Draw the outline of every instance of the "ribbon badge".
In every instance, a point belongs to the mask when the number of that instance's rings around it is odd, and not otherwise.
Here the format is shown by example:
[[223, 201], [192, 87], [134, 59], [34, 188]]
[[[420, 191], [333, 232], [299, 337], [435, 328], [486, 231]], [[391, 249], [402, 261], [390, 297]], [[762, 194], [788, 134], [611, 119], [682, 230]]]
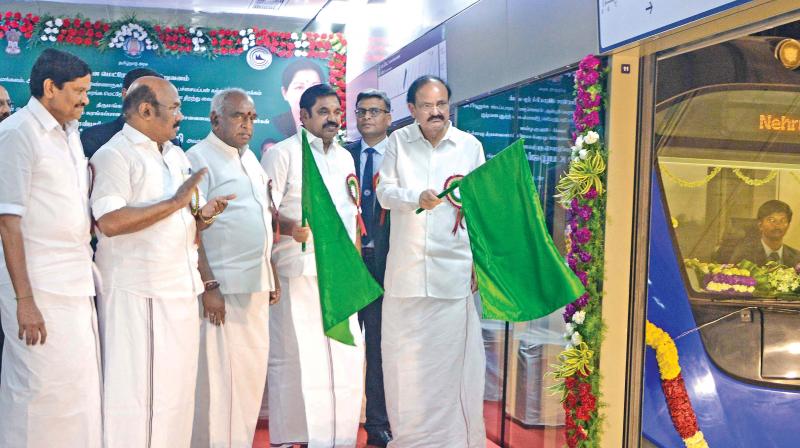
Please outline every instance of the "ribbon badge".
[[361, 214], [361, 192], [360, 183], [357, 176], [353, 173], [347, 175], [346, 180], [347, 191], [357, 208], [357, 220], [361, 235], [365, 236], [367, 233], [366, 227]]
[[447, 192], [444, 196], [447, 200], [456, 210], [456, 217], [454, 226], [452, 231], [453, 235], [457, 234], [459, 228], [464, 229], [463, 221], [462, 204], [460, 193], [458, 190], [460, 183], [464, 176], [456, 174], [449, 177], [446, 180], [443, 187], [443, 192]]

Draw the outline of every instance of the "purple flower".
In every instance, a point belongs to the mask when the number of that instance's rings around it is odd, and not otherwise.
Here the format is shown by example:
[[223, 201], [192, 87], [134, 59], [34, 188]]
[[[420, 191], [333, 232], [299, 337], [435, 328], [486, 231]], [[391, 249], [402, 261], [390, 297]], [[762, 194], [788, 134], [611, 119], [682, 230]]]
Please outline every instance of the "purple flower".
[[588, 283], [588, 274], [584, 271], [579, 271], [575, 273], [577, 274], [576, 275], [585, 287]]
[[577, 259], [572, 256], [574, 255], [570, 254], [567, 258], [567, 263], [571, 270], [575, 271], [577, 268]]
[[577, 210], [577, 212], [579, 216], [584, 222], [589, 221], [593, 213], [593, 211], [592, 207], [587, 205], [588, 206], [579, 207], [581, 208]]
[[579, 253], [579, 257], [582, 262], [587, 263], [591, 262], [592, 258], [591, 254], [588, 254], [590, 253], [584, 251], [580, 251]]
[[584, 195], [585, 198], [589, 200], [595, 199], [597, 196], [597, 189], [596, 191], [595, 187], [591, 187], [589, 191]]
[[564, 319], [565, 322], [568, 323], [571, 321], [572, 317], [577, 310], [575, 305], [571, 303], [567, 304], [564, 312], [562, 315]]
[[576, 220], [572, 220], [571, 219], [570, 224], [571, 233], [574, 234], [577, 232], [578, 228], [578, 224]]
[[573, 198], [570, 203], [570, 208], [572, 212], [578, 213], [580, 209], [580, 205], [578, 200], [577, 198]]
[[584, 71], [583, 81], [586, 85], [592, 85], [596, 83], [599, 79], [599, 73], [594, 70]]
[[583, 295], [578, 298], [575, 302], [578, 308], [583, 308], [587, 306], [590, 298], [588, 293], [584, 293]]
[[597, 111], [593, 111], [584, 116], [583, 123], [586, 127], [592, 128], [600, 124], [599, 112]]
[[579, 64], [579, 68], [582, 70], [594, 70], [599, 67], [601, 62], [600, 59], [593, 55], [588, 55], [582, 59]]
[[585, 244], [589, 242], [591, 238], [592, 234], [590, 230], [586, 228], [580, 228], [574, 232], [574, 240], [579, 244]]

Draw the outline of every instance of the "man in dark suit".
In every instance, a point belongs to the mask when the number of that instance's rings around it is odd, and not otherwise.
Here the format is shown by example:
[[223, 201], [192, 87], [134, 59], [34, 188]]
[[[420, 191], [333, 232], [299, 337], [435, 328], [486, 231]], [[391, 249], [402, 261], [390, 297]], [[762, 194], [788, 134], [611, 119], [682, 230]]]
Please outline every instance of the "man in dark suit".
[[[390, 100], [385, 92], [371, 89], [358, 93], [356, 105], [357, 127], [363, 139], [346, 146], [354, 158], [357, 175], [361, 184], [362, 214], [367, 230], [367, 235], [362, 238], [362, 257], [372, 276], [382, 285], [384, 280], [387, 253], [389, 248], [389, 220], [388, 211], [382, 210], [375, 196], [376, 175], [378, 174], [388, 140], [387, 130], [391, 123]], [[392, 438], [386, 410], [381, 355], [381, 330], [382, 296], [359, 312], [359, 319], [365, 333], [367, 370], [365, 382], [366, 406], [366, 420], [364, 426], [368, 436], [367, 441], [368, 446], [385, 447]]]
[[[124, 117], [120, 114], [115, 120], [86, 128], [81, 132], [80, 136], [84, 152], [87, 158], [91, 158], [94, 153], [102, 146], [110, 140], [112, 136], [121, 131], [125, 123]], [[135, 80], [144, 76], [154, 76], [163, 79], [162, 75], [150, 69], [144, 68], [138, 68], [130, 71], [126, 74], [123, 80], [123, 85], [121, 93], [121, 100], [124, 100], [128, 89]], [[176, 144], [174, 140], [172, 144]]]
[[787, 266], [794, 267], [800, 262], [800, 251], [783, 243], [783, 239], [791, 222], [793, 212], [787, 203], [777, 200], [769, 200], [760, 206], [757, 213], [758, 226], [760, 238], [751, 238], [744, 241], [735, 249], [729, 261], [731, 263], [737, 263], [743, 260], [748, 260], [758, 265], [763, 265], [770, 261], [776, 262]]

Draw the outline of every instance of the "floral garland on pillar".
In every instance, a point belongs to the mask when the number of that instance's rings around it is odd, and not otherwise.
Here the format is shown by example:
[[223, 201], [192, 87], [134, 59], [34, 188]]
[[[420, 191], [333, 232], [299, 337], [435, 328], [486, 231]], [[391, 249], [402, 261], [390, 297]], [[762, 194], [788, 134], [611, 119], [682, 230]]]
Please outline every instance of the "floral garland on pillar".
[[562, 402], [565, 413], [565, 433], [568, 447], [599, 447], [602, 415], [599, 411], [599, 388], [598, 353], [602, 340], [604, 327], [601, 312], [601, 297], [604, 266], [605, 183], [607, 151], [601, 139], [601, 110], [605, 96], [604, 85], [606, 72], [597, 56], [589, 55], [582, 60], [575, 75], [576, 107], [573, 117], [576, 130], [569, 170], [560, 178], [557, 188], [559, 201], [567, 210], [568, 225], [566, 229], [567, 263], [586, 288], [586, 292], [574, 302], [567, 305], [563, 315], [566, 329], [565, 337], [568, 341], [566, 348], [559, 356], [559, 364], [553, 366], [552, 375], [564, 381], [553, 387], [563, 395]]
[[672, 338], [665, 331], [648, 321], [646, 325], [646, 345], [655, 350], [657, 362], [662, 381], [662, 388], [664, 392], [669, 412], [674, 426], [687, 448], [708, 448], [708, 444], [699, 428], [694, 410], [688, 396], [684, 381], [681, 374], [677, 349]]

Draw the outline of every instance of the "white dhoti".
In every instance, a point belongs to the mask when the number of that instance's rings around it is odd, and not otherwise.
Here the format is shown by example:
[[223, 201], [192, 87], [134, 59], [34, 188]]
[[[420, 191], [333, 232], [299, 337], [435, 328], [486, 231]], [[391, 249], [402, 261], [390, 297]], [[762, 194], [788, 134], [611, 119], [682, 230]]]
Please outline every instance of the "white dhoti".
[[105, 448], [138, 447], [188, 447], [191, 440], [199, 344], [199, 318], [197, 298], [166, 299], [148, 298], [113, 289], [104, 293], [101, 319], [103, 320], [104, 391], [103, 411]]
[[92, 296], [63, 296], [34, 290], [35, 301], [44, 319], [48, 337], [44, 345], [27, 346], [18, 336], [18, 326], [14, 293], [10, 285], [5, 285], [0, 288], [0, 314], [5, 337], [0, 384], [0, 447], [8, 448], [37, 447], [58, 448], [99, 448], [102, 442], [100, 361], [96, 313]]
[[483, 415], [483, 400], [485, 365], [485, 356], [478, 315], [472, 298], [453, 300], [430, 298], [404, 298], [385, 296], [383, 304], [382, 329], [382, 352], [387, 411], [394, 439], [388, 446], [394, 448], [485, 447], [486, 443]]
[[302, 276], [291, 278], [281, 278], [280, 283], [283, 287], [281, 301], [270, 310], [270, 345], [268, 387], [270, 418], [270, 440], [272, 446], [289, 446], [293, 443], [307, 443], [310, 448], [355, 447], [359, 423], [363, 393], [364, 340], [355, 314], [349, 319], [350, 327], [357, 346], [349, 346], [327, 338], [323, 332], [317, 277]]
[[216, 327], [205, 318], [201, 324], [201, 336], [194, 423], [192, 439], [192, 448], [251, 448], [254, 436], [266, 380], [269, 348], [269, 292], [262, 293], [225, 295], [225, 324]]

